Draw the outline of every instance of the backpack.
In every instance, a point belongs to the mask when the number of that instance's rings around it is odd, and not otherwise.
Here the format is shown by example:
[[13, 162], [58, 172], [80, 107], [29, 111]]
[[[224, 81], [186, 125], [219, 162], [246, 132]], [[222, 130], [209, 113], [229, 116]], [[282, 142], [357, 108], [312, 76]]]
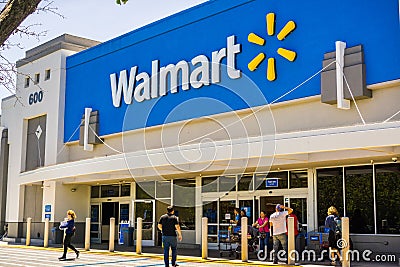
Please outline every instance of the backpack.
[[340, 217], [335, 217], [334, 221], [335, 223], [335, 229], [334, 231], [335, 235], [335, 239], [338, 240], [342, 238], [342, 223]]

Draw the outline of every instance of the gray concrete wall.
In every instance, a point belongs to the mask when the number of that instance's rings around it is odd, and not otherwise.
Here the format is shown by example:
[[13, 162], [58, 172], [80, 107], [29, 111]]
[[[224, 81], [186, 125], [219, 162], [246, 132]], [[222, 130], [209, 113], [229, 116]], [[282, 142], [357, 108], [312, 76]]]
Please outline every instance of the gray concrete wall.
[[3, 232], [4, 227], [5, 223], [5, 219], [7, 191], [8, 169], [9, 154], [8, 135], [8, 130], [3, 130], [0, 134], [1, 138], [0, 147], [0, 234], [4, 233]]

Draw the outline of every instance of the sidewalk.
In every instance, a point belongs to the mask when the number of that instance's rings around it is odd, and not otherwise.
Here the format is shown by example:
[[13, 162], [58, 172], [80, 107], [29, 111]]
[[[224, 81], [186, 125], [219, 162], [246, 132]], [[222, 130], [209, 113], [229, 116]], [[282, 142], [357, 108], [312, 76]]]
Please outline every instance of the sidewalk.
[[[270, 261], [260, 261], [255, 257], [251, 255], [247, 263], [243, 262], [232, 257], [221, 258], [218, 250], [209, 250], [208, 255], [209, 256], [207, 260], [201, 260], [201, 251], [198, 249], [190, 249], [180, 248], [178, 251], [178, 259], [185, 262], [190, 262], [194, 263], [205, 263], [226, 265], [245, 266], [290, 266], [292, 265], [280, 264], [278, 265], [274, 264]], [[106, 255], [114, 255], [130, 257], [138, 257], [138, 256], [135, 252], [135, 246], [129, 246], [131, 247], [115, 244], [115, 252], [109, 252], [107, 242], [102, 244], [92, 244], [90, 252], [83, 252], [84, 244], [77, 244], [75, 246], [84, 253], [90, 253]], [[396, 262], [352, 262], [350, 266], [368, 267], [372, 266], [389, 267], [400, 266], [399, 258]], [[159, 247], [142, 247], [143, 254], [140, 257], [162, 259], [163, 248]], [[295, 266], [315, 267], [320, 266], [331, 266], [330, 261], [326, 260], [321, 262], [298, 262]], [[9, 244], [10, 247], [27, 248], [45, 250], [45, 248], [37, 246], [30, 246], [28, 247], [21, 244]], [[53, 244], [47, 250], [61, 250], [61, 244]], [[338, 262], [336, 266], [341, 266]]]

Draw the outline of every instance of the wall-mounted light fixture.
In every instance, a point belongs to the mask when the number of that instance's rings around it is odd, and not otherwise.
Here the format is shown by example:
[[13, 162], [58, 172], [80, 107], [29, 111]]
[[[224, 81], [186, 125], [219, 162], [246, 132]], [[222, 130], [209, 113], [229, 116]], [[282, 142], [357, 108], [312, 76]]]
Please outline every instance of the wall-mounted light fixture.
[[75, 188], [71, 188], [71, 192], [76, 192], [77, 189]]

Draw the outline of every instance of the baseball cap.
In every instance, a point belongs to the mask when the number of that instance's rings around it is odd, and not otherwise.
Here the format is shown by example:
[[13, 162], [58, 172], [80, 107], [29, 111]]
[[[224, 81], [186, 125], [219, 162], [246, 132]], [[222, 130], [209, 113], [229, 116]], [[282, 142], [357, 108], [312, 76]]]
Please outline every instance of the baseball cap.
[[281, 204], [277, 204], [276, 207], [277, 210], [281, 212], [284, 210], [281, 206]]

